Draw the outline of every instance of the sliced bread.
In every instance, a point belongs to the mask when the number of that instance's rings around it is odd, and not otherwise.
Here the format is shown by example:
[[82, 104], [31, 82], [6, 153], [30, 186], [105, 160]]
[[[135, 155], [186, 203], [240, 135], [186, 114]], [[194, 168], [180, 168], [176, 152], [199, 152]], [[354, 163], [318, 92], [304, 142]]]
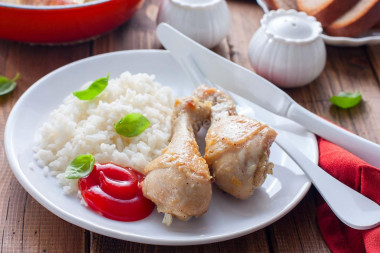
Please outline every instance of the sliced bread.
[[297, 0], [297, 6], [299, 11], [303, 11], [309, 15], [314, 17], [321, 23], [323, 27], [325, 27], [332, 23], [335, 20], [351, 9], [359, 0]]
[[273, 10], [282, 9], [286, 10], [290, 9], [294, 9], [297, 10], [297, 7], [296, 0], [265, 0], [269, 8], [269, 9]]
[[327, 26], [325, 30], [327, 34], [334, 36], [354, 37], [368, 30], [380, 21], [380, 0], [361, 0], [352, 8], [342, 16], [331, 24]]

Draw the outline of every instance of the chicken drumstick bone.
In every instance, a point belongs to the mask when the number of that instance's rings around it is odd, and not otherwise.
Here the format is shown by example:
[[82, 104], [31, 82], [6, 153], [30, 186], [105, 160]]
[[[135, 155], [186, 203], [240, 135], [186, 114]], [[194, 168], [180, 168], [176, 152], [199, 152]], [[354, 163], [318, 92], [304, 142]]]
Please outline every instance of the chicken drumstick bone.
[[144, 195], [155, 203], [159, 212], [165, 212], [164, 223], [170, 225], [172, 216], [182, 220], [187, 220], [193, 216], [197, 217], [205, 213], [208, 209], [212, 194], [211, 189], [211, 178], [208, 166], [206, 162], [202, 157], [195, 139], [195, 134], [202, 125], [203, 121], [209, 118], [210, 112], [210, 106], [209, 102], [203, 103], [192, 97], [176, 100], [175, 107], [172, 118], [172, 137], [168, 146], [159, 157], [155, 159], [146, 166], [145, 173], [147, 174], [142, 187]]

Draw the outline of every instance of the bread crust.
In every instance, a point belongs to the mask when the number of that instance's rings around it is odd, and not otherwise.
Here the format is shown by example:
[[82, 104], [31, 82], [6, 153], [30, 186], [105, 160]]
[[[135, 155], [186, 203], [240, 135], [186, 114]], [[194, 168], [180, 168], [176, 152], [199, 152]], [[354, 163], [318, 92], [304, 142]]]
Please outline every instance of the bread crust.
[[313, 16], [321, 23], [324, 28], [329, 25], [341, 16], [352, 8], [359, 0], [335, 0], [325, 1], [315, 8], [310, 8], [305, 5], [305, 0], [297, 0], [297, 5], [299, 10], [304, 12], [311, 16]]
[[371, 4], [369, 4], [358, 13], [349, 20], [344, 19], [345, 14], [353, 10], [355, 6], [364, 0], [326, 0], [324, 1], [314, 8], [309, 7], [305, 5], [305, 0], [265, 0], [269, 8], [275, 10], [280, 9], [295, 9], [299, 11], [303, 11], [309, 15], [314, 17], [321, 23], [324, 28], [324, 30], [327, 34], [332, 36], [355, 37], [363, 33], [372, 28], [376, 29], [380, 29], [380, 0], [372, 0]]
[[371, 5], [369, 5], [359, 13], [349, 20], [344, 22], [339, 19], [334, 22], [329, 26], [325, 28], [326, 33], [333, 36], [355, 37], [368, 30], [380, 21], [380, 0], [374, 0]]

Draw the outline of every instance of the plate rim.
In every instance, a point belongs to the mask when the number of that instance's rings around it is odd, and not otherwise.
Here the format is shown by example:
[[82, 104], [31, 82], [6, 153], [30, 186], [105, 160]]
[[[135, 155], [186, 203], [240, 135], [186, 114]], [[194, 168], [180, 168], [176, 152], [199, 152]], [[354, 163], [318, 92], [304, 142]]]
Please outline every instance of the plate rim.
[[[302, 200], [309, 190], [311, 186], [310, 180], [305, 181], [301, 188], [283, 210], [278, 213], [275, 217], [257, 226], [245, 229], [238, 232], [225, 235], [218, 235], [200, 238], [195, 241], [186, 240], [182, 238], [174, 241], [168, 239], [152, 238], [148, 236], [131, 234], [127, 236], [115, 232], [110, 228], [100, 226], [92, 222], [83, 222], [80, 218], [57, 206], [38, 191], [30, 182], [21, 168], [15, 153], [11, 151], [12, 143], [12, 130], [11, 128], [14, 124], [15, 118], [14, 114], [19, 110], [23, 102], [36, 87], [46, 79], [53, 75], [70, 67], [90, 61], [95, 58], [99, 58], [122, 54], [155, 54], [168, 55], [172, 57], [169, 51], [158, 49], [144, 49], [140, 50], [125, 50], [106, 53], [87, 57], [62, 66], [50, 72], [31, 85], [19, 98], [9, 114], [7, 120], [4, 133], [4, 146], [7, 160], [12, 171], [18, 181], [23, 187], [36, 201], [55, 215], [69, 223], [73, 224], [87, 230], [107, 236], [123, 240], [155, 245], [170, 245], [175, 246], [194, 245], [198, 245], [223, 241], [239, 237], [259, 230], [277, 221], [291, 211]], [[310, 136], [316, 148], [314, 149], [315, 155], [314, 163], [318, 163], [318, 148], [315, 134], [306, 131], [312, 135]]]

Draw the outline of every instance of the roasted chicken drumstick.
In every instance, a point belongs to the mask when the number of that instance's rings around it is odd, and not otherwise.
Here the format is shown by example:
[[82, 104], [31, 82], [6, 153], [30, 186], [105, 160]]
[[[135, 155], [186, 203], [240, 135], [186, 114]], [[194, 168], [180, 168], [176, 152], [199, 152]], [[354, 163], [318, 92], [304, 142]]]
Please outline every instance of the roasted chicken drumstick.
[[268, 158], [270, 153], [270, 148], [277, 134], [275, 131], [268, 126], [257, 121], [237, 114], [234, 102], [227, 94], [219, 90], [202, 85], [198, 87], [194, 93], [194, 97], [198, 98], [201, 101], [207, 101], [211, 103], [211, 124], [206, 136], [206, 143], [205, 158], [211, 170], [212, 175], [219, 188], [239, 199], [245, 199], [251, 196], [256, 188], [260, 186], [266, 178], [266, 175], [272, 173], [273, 164], [268, 162]]
[[208, 166], [206, 162], [202, 157], [195, 139], [195, 134], [202, 125], [202, 121], [209, 118], [210, 112], [210, 104], [200, 102], [195, 98], [189, 97], [180, 99], [176, 101], [172, 119], [172, 136], [171, 141], [168, 146], [159, 157], [150, 162], [145, 168], [146, 176], [142, 187], [144, 195], [155, 203], [159, 212], [165, 213], [164, 223], [170, 225], [172, 216], [182, 220], [187, 220], [193, 216], [197, 217], [205, 213], [208, 209], [212, 194], [211, 187], [211, 178]]

